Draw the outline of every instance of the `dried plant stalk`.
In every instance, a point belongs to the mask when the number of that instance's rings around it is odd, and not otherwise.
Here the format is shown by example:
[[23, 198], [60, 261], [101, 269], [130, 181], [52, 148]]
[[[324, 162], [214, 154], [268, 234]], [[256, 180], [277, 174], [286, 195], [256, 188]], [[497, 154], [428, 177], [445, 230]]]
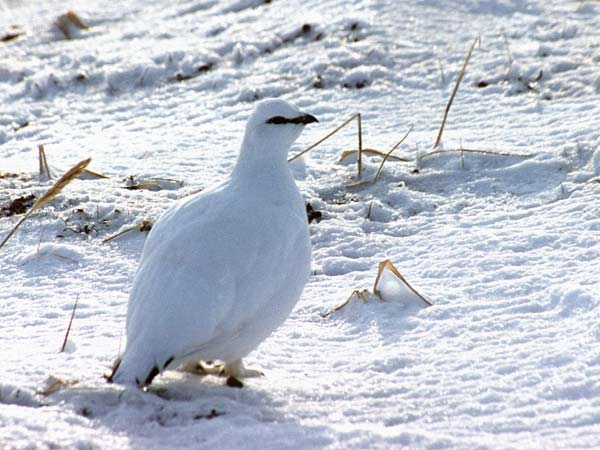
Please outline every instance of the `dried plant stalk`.
[[[46, 156], [45, 149], [43, 144], [39, 144], [38, 147], [39, 169], [39, 173], [40, 179], [46, 178], [51, 181], [52, 175], [50, 171]], [[92, 171], [88, 169], [84, 169], [82, 173], [92, 178], [109, 179], [109, 177], [99, 173]]]
[[385, 155], [382, 161], [381, 162], [377, 172], [374, 178], [372, 183], [375, 184], [379, 178], [380, 175], [384, 165], [387, 160], [391, 155], [394, 150], [402, 144], [411, 132], [415, 126], [411, 126], [409, 129], [399, 142], [394, 145]]
[[432, 306], [433, 304], [412, 287], [400, 272], [395, 267], [389, 259], [380, 262], [378, 266], [378, 272], [373, 286], [372, 293], [367, 289], [359, 290], [354, 290], [347, 299], [334, 307], [328, 312], [321, 314], [324, 319], [339, 311], [349, 304], [350, 301], [354, 298], [360, 299], [364, 303], [368, 303], [368, 299], [370, 295], [374, 295], [381, 300], [383, 300], [381, 293], [377, 288], [377, 286], [385, 269], [389, 270], [409, 288], [426, 306]]
[[[385, 157], [386, 153], [375, 149], [369, 148], [363, 148], [362, 153], [377, 156]], [[358, 150], [344, 150], [338, 162], [342, 162], [349, 157], [354, 155], [358, 153]], [[402, 162], [409, 162], [413, 160], [404, 158], [393, 155], [391, 155], [387, 158]]]
[[76, 310], [78, 305], [79, 295], [78, 295], [74, 304], [69, 322], [65, 335], [63, 343], [60, 350], [60, 353], [64, 352], [66, 347], [71, 328], [75, 315]]
[[505, 32], [503, 31], [502, 30], [501, 35], [502, 37], [504, 42], [505, 50], [507, 58], [508, 69], [509, 73], [514, 60], [513, 58], [508, 39]]
[[451, 153], [458, 153], [456, 152], [465, 153], [478, 153], [488, 155], [500, 156], [513, 157], [530, 158], [534, 156], [526, 154], [505, 152], [493, 151], [474, 149], [461, 148], [459, 149], [437, 150], [425, 154], [419, 157], [420, 160], [432, 156], [436, 154]]
[[69, 30], [69, 26], [72, 25], [81, 30], [84, 30], [89, 28], [85, 22], [73, 11], [68, 11], [68, 12], [58, 17], [55, 22], [56, 27], [60, 30], [67, 39], [72, 39], [71, 31]]
[[110, 241], [125, 234], [136, 230], [141, 232], [148, 231], [152, 228], [153, 222], [148, 219], [144, 219], [140, 224], [130, 227], [111, 236], [102, 241], [103, 244]]
[[[319, 140], [315, 143], [310, 146], [306, 149], [288, 159], [288, 163], [296, 159], [305, 154], [326, 140], [346, 126], [353, 120], [360, 116], [360, 113], [359, 113], [352, 116], [339, 126], [335, 129]], [[360, 141], [362, 144], [362, 137], [360, 137]]]
[[83, 172], [84, 174], [89, 176], [93, 178], [105, 179], [109, 179], [109, 177], [105, 175], [99, 173], [86, 169]]
[[357, 113], [358, 133], [358, 149], [357, 172], [357, 178], [360, 179], [362, 174], [362, 120], [361, 113]]
[[374, 283], [373, 293], [380, 298], [382, 298], [381, 293], [377, 288], [377, 286], [382, 275], [384, 270], [387, 268], [389, 270], [407, 286], [414, 294], [428, 306], [432, 306], [433, 304], [412, 287], [405, 278], [395, 267], [389, 259], [379, 262], [378, 273]]
[[43, 144], [39, 144], [38, 147], [39, 170], [39, 175], [40, 179], [48, 178], [49, 181], [52, 177], [47, 161], [44, 146]]
[[54, 393], [67, 388], [74, 385], [78, 384], [79, 380], [65, 380], [56, 376], [50, 375], [48, 382], [48, 387], [43, 390], [37, 392], [38, 394], [46, 397]]
[[468, 62], [474, 49], [476, 44], [479, 40], [479, 38], [475, 38], [467, 54], [455, 85], [447, 104], [436, 140], [432, 148], [436, 148], [439, 145], [445, 125], [449, 111], [451, 107], [460, 84], [464, 76]]
[[347, 305], [353, 298], [357, 298], [363, 301], [363, 303], [367, 303], [367, 297], [370, 293], [365, 289], [363, 290], [354, 290], [346, 300], [339, 304], [329, 311], [320, 315], [324, 318], [328, 317], [335, 312], [339, 311]]
[[20, 226], [32, 213], [41, 208], [55, 197], [75, 178], [81, 174], [91, 161], [91, 157], [78, 163], [63, 175], [60, 179], [55, 182], [53, 186], [36, 201], [31, 208], [14, 227], [0, 244], [1, 249], [7, 241], [8, 241]]
[[80, 175], [91, 162], [91, 157], [78, 163], [70, 169], [43, 195], [35, 202], [28, 214], [42, 207], [49, 202], [61, 192], [72, 180]]
[[14, 32], [9, 32], [1, 37], [0, 38], [0, 42], [9, 42], [21, 36], [25, 35], [25, 32], [21, 31], [12, 31]]
[[372, 184], [372, 182], [371, 181], [363, 180], [364, 181], [360, 181], [348, 184], [344, 186], [349, 189], [353, 189], [361, 187]]
[[141, 183], [129, 186], [125, 186], [124, 189], [131, 190], [148, 190], [157, 191], [162, 189], [160, 185], [158, 183], [150, 182], [143, 182], [145, 183]]
[[177, 184], [180, 186], [183, 186], [184, 184], [184, 180], [175, 179], [173, 178], [154, 177], [151, 179], [158, 181], [162, 181]]

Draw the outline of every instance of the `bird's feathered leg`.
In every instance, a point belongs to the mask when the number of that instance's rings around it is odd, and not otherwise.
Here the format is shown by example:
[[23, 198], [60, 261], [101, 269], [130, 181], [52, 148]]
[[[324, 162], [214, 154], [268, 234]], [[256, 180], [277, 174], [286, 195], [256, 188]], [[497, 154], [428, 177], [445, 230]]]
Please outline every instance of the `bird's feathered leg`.
[[241, 379], [246, 378], [257, 377], [264, 376], [264, 373], [258, 370], [245, 368], [243, 364], [242, 359], [238, 359], [230, 362], [226, 362], [224, 366], [224, 373], [227, 377], [226, 384], [231, 387], [235, 387], [240, 388], [244, 386]]
[[[162, 371], [157, 364], [152, 365], [148, 372], [141, 377], [135, 377], [135, 385], [141, 388], [144, 388], [151, 384], [155, 377], [168, 368], [169, 365], [174, 361], [174, 357], [169, 357], [162, 365]], [[118, 372], [121, 368], [123, 361], [122, 357], [118, 357], [115, 361], [112, 368], [112, 373], [109, 375], [105, 375], [105, 378], [109, 384], [115, 381], [119, 382], [118, 378], [122, 374]], [[124, 381], [127, 382], [127, 379]]]
[[233, 361], [225, 363], [224, 368], [224, 374], [228, 376], [232, 376], [236, 378], [249, 378], [265, 376], [263, 372], [259, 370], [245, 368], [243, 364], [242, 359], [238, 359]]
[[233, 387], [243, 387], [243, 383], [239, 380], [247, 378], [264, 376], [264, 373], [258, 370], [250, 369], [245, 368], [241, 359], [232, 361], [221, 364], [208, 363], [201, 361], [188, 363], [180, 367], [179, 370], [190, 373], [202, 376], [212, 375], [220, 377], [227, 377], [226, 385]]
[[191, 361], [179, 367], [177, 370], [201, 376], [213, 375], [219, 377], [224, 375], [224, 364], [220, 364], [216, 363], [200, 361]]

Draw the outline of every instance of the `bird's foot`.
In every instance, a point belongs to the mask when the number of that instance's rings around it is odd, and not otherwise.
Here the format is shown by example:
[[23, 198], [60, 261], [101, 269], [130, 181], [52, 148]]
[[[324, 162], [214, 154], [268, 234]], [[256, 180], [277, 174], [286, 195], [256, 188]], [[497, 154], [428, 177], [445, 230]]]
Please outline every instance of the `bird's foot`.
[[179, 370], [197, 375], [202, 376], [212, 375], [220, 377], [225, 375], [225, 364], [218, 364], [201, 361], [192, 361], [180, 367]]
[[239, 380], [244, 378], [257, 377], [264, 376], [264, 373], [258, 370], [250, 369], [245, 368], [243, 364], [241, 359], [225, 363], [224, 368], [223, 374], [228, 377], [226, 381], [227, 386], [238, 388], [243, 388], [243, 382]]
[[180, 367], [179, 370], [201, 376], [213, 375], [219, 377], [227, 377], [226, 384], [231, 387], [235, 387], [239, 388], [243, 387], [243, 383], [240, 379], [265, 376], [263, 372], [258, 370], [245, 368], [241, 359], [221, 364], [201, 361], [188, 363]]
[[232, 377], [239, 379], [257, 377], [265, 376], [263, 372], [258, 370], [245, 368], [243, 364], [241, 359], [225, 363], [224, 368], [224, 375]]
[[229, 376], [226, 381], [226, 385], [230, 387], [238, 388], [242, 388], [244, 386], [243, 382], [238, 379], [238, 378], [231, 376]]

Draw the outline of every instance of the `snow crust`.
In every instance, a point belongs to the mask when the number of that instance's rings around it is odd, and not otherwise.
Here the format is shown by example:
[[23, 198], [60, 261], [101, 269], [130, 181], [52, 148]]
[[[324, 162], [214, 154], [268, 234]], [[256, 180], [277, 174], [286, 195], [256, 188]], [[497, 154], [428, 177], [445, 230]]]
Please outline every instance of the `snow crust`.
[[[19, 30], [26, 34], [0, 44], [0, 207], [25, 194], [41, 195], [52, 183], [37, 179], [37, 145], [43, 143], [53, 172], [61, 173], [83, 158], [92, 157], [91, 169], [110, 178], [75, 180], [43, 210], [33, 214], [0, 252], [0, 447], [10, 449], [199, 449], [365, 449], [417, 448], [438, 449], [591, 449], [600, 447], [600, 148], [599, 3], [531, 0], [398, 1], [280, 0], [267, 3], [251, 0], [144, 2], [6, 0], [0, 3], [0, 37]], [[320, 125], [306, 129], [291, 153], [302, 150], [357, 112], [362, 112], [364, 146], [386, 152], [413, 124], [415, 129], [393, 155], [411, 159], [429, 152], [467, 49], [475, 37], [480, 37], [449, 115], [440, 150], [477, 149], [512, 154], [508, 157], [467, 151], [439, 153], [406, 164], [389, 158], [377, 183], [356, 187], [356, 160], [339, 161], [342, 151], [357, 148], [353, 125], [291, 164], [301, 190], [323, 219], [310, 223], [313, 255], [311, 279], [291, 317], [246, 360], [267, 374], [238, 390], [223, 386], [223, 380], [172, 373], [158, 378], [149, 393], [105, 384], [103, 377], [121, 348], [127, 298], [146, 233], [135, 231], [103, 244], [106, 237], [160, 215], [172, 202], [225, 178], [235, 162], [245, 122], [256, 100], [273, 96], [286, 98], [320, 119]], [[388, 258], [435, 306], [412, 311], [395, 302], [354, 302], [350, 309], [321, 317], [356, 289], [371, 288], [379, 262]], [[72, 8], [89, 26], [68, 39], [58, 33], [52, 21]], [[381, 158], [364, 156], [363, 180], [373, 180]], [[79, 302], [65, 352], [59, 353], [75, 299]], [[0, 237], [5, 236], [21, 216], [1, 214]], [[45, 394], [50, 376], [65, 380], [65, 387]], [[159, 189], [125, 189], [155, 179]]]

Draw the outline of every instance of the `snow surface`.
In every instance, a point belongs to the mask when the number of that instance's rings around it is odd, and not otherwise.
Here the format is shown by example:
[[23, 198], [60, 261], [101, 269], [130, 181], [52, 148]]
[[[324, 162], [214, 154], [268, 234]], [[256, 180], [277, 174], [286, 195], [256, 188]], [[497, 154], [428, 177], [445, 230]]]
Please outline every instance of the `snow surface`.
[[[0, 44], [0, 207], [23, 195], [43, 193], [52, 183], [37, 180], [37, 144], [45, 144], [48, 161], [59, 174], [83, 158], [92, 157], [91, 169], [111, 178], [74, 180], [57, 199], [28, 219], [0, 253], [0, 447], [11, 449], [101, 448], [188, 449], [539, 448], [600, 448], [600, 147], [600, 27], [600, 3], [592, 1], [537, 0], [398, 1], [286, 0], [205, 0], [160, 2], [95, 0], [78, 2], [4, 0], [0, 5], [0, 37], [20, 29], [25, 35]], [[365, 147], [386, 151], [414, 124], [414, 130], [395, 154], [409, 159], [429, 152], [466, 51], [474, 37], [480, 37], [451, 110], [443, 137], [442, 149], [483, 149], [529, 156], [499, 156], [477, 153], [437, 153], [416, 164], [387, 160], [378, 184], [351, 188], [357, 170], [352, 160], [338, 161], [343, 150], [356, 148], [356, 131], [351, 126], [290, 165], [303, 193], [324, 218], [311, 224], [314, 274], [291, 318], [248, 358], [247, 365], [267, 373], [239, 390], [223, 386], [223, 380], [171, 373], [158, 378], [150, 393], [108, 385], [102, 379], [121, 347], [128, 293], [146, 234], [134, 231], [102, 245], [102, 241], [118, 231], [156, 217], [174, 201], [225, 178], [233, 166], [247, 117], [256, 99], [279, 95], [320, 118], [319, 126], [307, 128], [292, 152], [305, 148], [356, 112], [362, 112]], [[380, 261], [388, 258], [434, 306], [409, 313], [396, 302], [355, 302], [323, 319], [322, 315], [347, 298], [353, 290], [371, 288]], [[91, 26], [67, 41], [51, 23], [71, 7]], [[43, 396], [51, 376], [78, 383]], [[65, 353], [59, 353], [75, 299], [79, 304]], [[373, 179], [381, 159], [365, 156], [363, 179]], [[125, 186], [156, 180], [163, 190], [126, 190]], [[21, 216], [0, 217], [0, 237], [5, 235]]]

